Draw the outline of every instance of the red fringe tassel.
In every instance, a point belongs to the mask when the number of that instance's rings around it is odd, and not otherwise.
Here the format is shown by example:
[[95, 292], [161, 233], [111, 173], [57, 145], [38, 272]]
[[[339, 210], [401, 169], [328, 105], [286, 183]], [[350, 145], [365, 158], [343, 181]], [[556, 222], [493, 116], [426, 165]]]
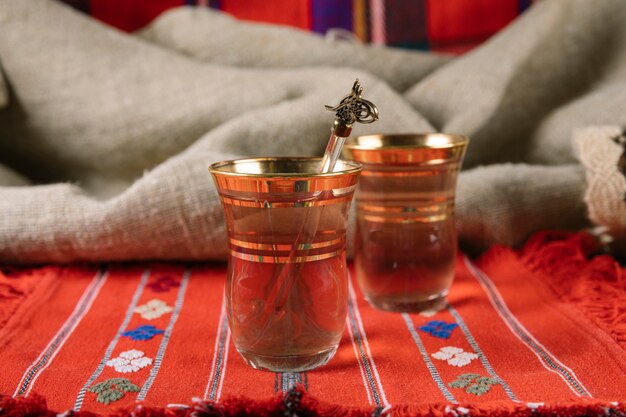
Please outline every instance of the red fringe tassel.
[[601, 245], [588, 233], [541, 232], [531, 237], [520, 253], [522, 261], [530, 269], [543, 275], [550, 286], [562, 299], [576, 306], [593, 322], [609, 334], [622, 348], [626, 349], [626, 271], [609, 255], [599, 255]]
[[286, 407], [284, 397], [278, 397], [265, 401], [258, 401], [242, 398], [231, 398], [218, 403], [199, 402], [186, 408], [156, 408], [139, 406], [133, 409], [119, 409], [107, 415], [100, 415], [85, 411], [74, 412], [72, 411], [60, 412], [49, 410], [43, 397], [34, 396], [25, 398], [0, 397], [0, 415], [4, 417], [215, 417], [338, 417], [366, 417], [379, 416], [402, 417], [454, 417], [468, 415], [473, 417], [487, 415], [495, 417], [602, 416], [626, 416], [626, 408], [623, 404], [592, 401], [572, 402], [545, 404], [532, 408], [524, 404], [495, 403], [478, 406], [468, 405], [450, 407], [442, 404], [418, 406], [395, 406], [388, 410], [355, 408], [325, 404], [300, 391], [300, 399], [295, 408]]

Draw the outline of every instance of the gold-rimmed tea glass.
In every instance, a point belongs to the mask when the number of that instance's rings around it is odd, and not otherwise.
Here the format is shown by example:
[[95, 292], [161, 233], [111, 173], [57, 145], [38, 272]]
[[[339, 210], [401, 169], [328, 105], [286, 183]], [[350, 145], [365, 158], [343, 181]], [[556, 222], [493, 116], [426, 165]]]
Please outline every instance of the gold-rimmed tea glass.
[[377, 308], [389, 311], [420, 311], [441, 308], [454, 276], [457, 241], [454, 214], [454, 207], [457, 178], [468, 142], [465, 136], [441, 134], [405, 134], [401, 135], [371, 135], [348, 139], [344, 148], [344, 156], [362, 163], [363, 167], [356, 198], [357, 224], [355, 247], [355, 263], [357, 279], [368, 302]]
[[276, 371], [302, 371], [323, 365], [334, 355], [342, 335], [347, 309], [347, 273], [345, 249], [348, 211], [362, 166], [354, 161], [338, 161], [333, 173], [318, 174], [321, 158], [257, 158], [214, 163], [210, 169], [223, 205], [229, 241], [229, 260], [225, 291], [229, 324], [235, 347], [247, 363], [255, 368]]

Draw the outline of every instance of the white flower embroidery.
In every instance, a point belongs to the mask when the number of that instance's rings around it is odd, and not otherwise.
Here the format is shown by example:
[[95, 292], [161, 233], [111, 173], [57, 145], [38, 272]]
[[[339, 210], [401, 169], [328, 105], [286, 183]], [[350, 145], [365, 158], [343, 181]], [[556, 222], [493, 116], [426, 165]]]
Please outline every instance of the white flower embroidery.
[[455, 366], [460, 367], [464, 366], [470, 363], [473, 359], [477, 359], [478, 355], [473, 353], [467, 352], [463, 352], [456, 354], [454, 357], [447, 360], [448, 364]]
[[462, 348], [448, 346], [442, 348], [437, 352], [431, 355], [433, 358], [440, 360], [446, 360], [449, 365], [460, 367], [468, 365], [471, 361], [478, 358], [477, 354], [468, 352], [464, 352]]
[[137, 350], [131, 350], [120, 353], [119, 357], [114, 358], [106, 362], [106, 366], [114, 367], [117, 372], [124, 373], [135, 372], [143, 368], [152, 364], [152, 359], [144, 356], [144, 352]]
[[463, 352], [463, 349], [462, 349], [455, 347], [442, 347], [439, 352], [432, 354], [433, 357], [440, 360], [447, 360], [451, 358], [456, 354]]
[[160, 317], [165, 314], [173, 311], [173, 308], [161, 300], [157, 299], [153, 299], [142, 305], [135, 308], [134, 312], [140, 314], [142, 318], [149, 320], [155, 319]]

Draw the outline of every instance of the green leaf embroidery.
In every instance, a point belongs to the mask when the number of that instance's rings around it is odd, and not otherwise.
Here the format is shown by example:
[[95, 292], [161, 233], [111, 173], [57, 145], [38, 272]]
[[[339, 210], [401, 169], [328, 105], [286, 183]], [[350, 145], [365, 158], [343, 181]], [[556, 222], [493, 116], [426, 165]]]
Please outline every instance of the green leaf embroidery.
[[96, 400], [101, 403], [108, 404], [116, 401], [124, 397], [124, 392], [137, 392], [140, 390], [138, 386], [134, 384], [127, 379], [123, 378], [111, 378], [109, 380], [96, 384], [89, 389], [90, 392], [97, 394]]
[[477, 395], [482, 395], [490, 391], [491, 386], [489, 385], [472, 384], [472, 385], [467, 388], [466, 391], [467, 393]]
[[116, 388], [121, 389], [126, 392], [139, 392], [139, 387], [127, 379], [121, 378], [116, 378], [116, 380], [120, 380], [113, 383], [118, 387]]
[[454, 382], [449, 383], [449, 386], [453, 388], [464, 388], [471, 384], [474, 379], [482, 377], [478, 374], [462, 374], [457, 377], [457, 380], [453, 381]]
[[477, 384], [485, 386], [490, 386], [498, 383], [498, 382], [495, 378], [485, 377], [479, 377], [476, 381]]
[[109, 389], [111, 387], [104, 383], [98, 383], [90, 388], [90, 392], [98, 394]]
[[471, 380], [457, 380], [450, 383], [449, 384], [450, 387], [455, 388], [464, 388], [471, 384]]
[[114, 402], [124, 397], [124, 393], [121, 391], [114, 389], [110, 389], [98, 394], [98, 395], [96, 399], [97, 401], [106, 405], [107, 405], [112, 402]]
[[491, 387], [499, 383], [495, 378], [485, 377], [478, 374], [460, 374], [456, 380], [449, 383], [448, 386], [455, 388], [465, 388], [467, 393], [480, 396], [490, 391]]

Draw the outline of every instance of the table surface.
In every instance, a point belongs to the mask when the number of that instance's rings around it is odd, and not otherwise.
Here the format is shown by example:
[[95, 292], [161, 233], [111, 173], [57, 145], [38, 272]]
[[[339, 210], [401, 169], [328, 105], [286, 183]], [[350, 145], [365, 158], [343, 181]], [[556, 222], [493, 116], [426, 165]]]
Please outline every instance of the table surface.
[[328, 365], [314, 371], [298, 373], [271, 373], [250, 369], [232, 346], [223, 304], [224, 266], [220, 264], [191, 265], [161, 264], [108, 265], [100, 268], [89, 266], [50, 266], [0, 275], [0, 393], [19, 398], [45, 397], [49, 410], [82, 410], [106, 414], [121, 408], [131, 410], [137, 406], [189, 410], [195, 397], [219, 405], [245, 398], [269, 403], [296, 386], [302, 393], [302, 403], [341, 416], [341, 410], [416, 415], [428, 412], [455, 415], [471, 409], [487, 412], [531, 414], [560, 407], [561, 414], [585, 404], [597, 410], [623, 410], [622, 400], [626, 399], [626, 359], [623, 310], [626, 294], [622, 268], [606, 255], [590, 259], [584, 253], [584, 239], [577, 235], [558, 238], [541, 236], [520, 252], [498, 246], [475, 262], [459, 255], [456, 276], [445, 310], [429, 314], [401, 314], [376, 311], [365, 302], [355, 281], [351, 282], [346, 327], [337, 353]]

